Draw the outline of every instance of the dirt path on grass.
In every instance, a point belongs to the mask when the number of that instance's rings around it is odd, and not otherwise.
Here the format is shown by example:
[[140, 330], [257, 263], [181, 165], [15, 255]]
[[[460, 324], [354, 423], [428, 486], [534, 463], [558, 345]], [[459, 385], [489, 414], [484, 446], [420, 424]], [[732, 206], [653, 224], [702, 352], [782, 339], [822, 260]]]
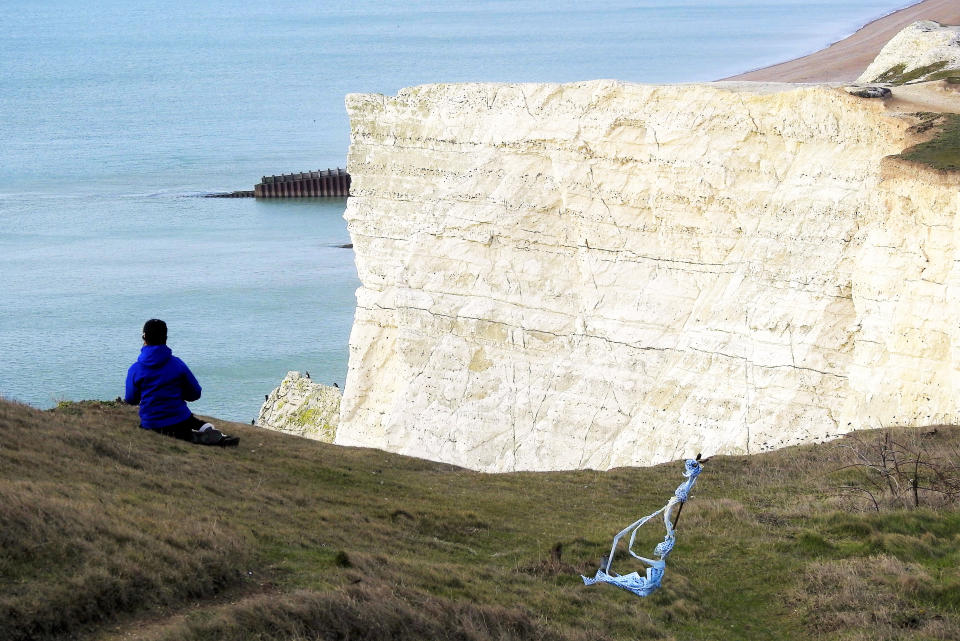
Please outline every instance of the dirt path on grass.
[[129, 616], [81, 637], [82, 641], [149, 641], [163, 637], [164, 632], [184, 624], [191, 615], [213, 617], [221, 609], [234, 605], [251, 596], [280, 592], [272, 581], [252, 581], [215, 596], [186, 604], [177, 609], [168, 608], [158, 612], [149, 612], [139, 616]]

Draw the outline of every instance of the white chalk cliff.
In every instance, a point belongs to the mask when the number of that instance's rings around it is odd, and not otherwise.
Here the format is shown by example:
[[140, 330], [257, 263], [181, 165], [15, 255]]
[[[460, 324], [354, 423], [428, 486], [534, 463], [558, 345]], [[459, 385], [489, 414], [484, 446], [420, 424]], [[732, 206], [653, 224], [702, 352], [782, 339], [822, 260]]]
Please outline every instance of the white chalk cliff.
[[315, 383], [309, 378], [309, 374], [303, 375], [297, 371], [289, 371], [276, 389], [266, 396], [256, 421], [256, 426], [292, 434], [303, 437], [326, 442], [333, 442], [339, 418], [341, 395], [339, 388]]
[[350, 95], [347, 100], [353, 136], [347, 165], [353, 181], [346, 213], [361, 280], [337, 444], [370, 446], [489, 471], [594, 468], [652, 464], [695, 454], [756, 452], [881, 424], [960, 423], [960, 179], [887, 158], [915, 142], [910, 119], [887, 113], [881, 101], [858, 98], [831, 87], [739, 84], [652, 86], [597, 81], [573, 84], [470, 84], [421, 86], [392, 96]]
[[940, 75], [956, 75], [960, 64], [960, 26], [950, 26], [931, 21], [918, 21], [905, 28], [886, 44], [875, 59], [858, 79], [858, 83], [883, 82], [892, 82], [900, 85], [904, 80], [917, 81], [936, 78]]

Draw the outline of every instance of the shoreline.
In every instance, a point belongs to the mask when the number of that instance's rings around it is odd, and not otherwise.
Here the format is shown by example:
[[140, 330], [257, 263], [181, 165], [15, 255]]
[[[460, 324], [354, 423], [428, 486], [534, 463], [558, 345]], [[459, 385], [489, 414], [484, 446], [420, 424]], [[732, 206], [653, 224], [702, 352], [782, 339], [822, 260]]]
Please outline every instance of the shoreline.
[[951, 25], [960, 24], [960, 3], [955, 0], [923, 0], [909, 6], [895, 10], [863, 26], [851, 35], [811, 54], [758, 69], [720, 79], [724, 81], [747, 81], [800, 83], [853, 82], [873, 60], [885, 44], [904, 27], [919, 20], [932, 20]]

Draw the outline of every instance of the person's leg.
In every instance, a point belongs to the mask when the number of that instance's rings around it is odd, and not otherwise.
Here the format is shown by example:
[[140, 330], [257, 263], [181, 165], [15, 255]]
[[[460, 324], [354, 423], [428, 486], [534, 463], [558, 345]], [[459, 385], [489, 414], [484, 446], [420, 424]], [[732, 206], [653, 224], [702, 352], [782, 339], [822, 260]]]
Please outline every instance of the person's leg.
[[203, 445], [237, 446], [239, 441], [238, 437], [223, 434], [214, 428], [206, 438], [196, 438], [196, 432], [206, 423], [192, 415], [188, 419], [176, 424], [162, 428], [153, 430], [163, 435]]
[[155, 430], [161, 434], [182, 440], [193, 442], [193, 431], [198, 429], [205, 423], [192, 415], [180, 423]]
[[235, 446], [238, 445], [239, 437], [230, 436], [223, 433], [209, 423], [209, 430], [196, 432], [194, 442], [204, 445]]

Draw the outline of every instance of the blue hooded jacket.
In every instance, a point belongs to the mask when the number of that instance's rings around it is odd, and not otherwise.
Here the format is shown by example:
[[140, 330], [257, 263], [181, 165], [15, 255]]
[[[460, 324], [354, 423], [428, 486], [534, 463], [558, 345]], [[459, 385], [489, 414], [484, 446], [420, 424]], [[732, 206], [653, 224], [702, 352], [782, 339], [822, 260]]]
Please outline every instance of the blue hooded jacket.
[[191, 371], [182, 360], [172, 355], [171, 349], [165, 345], [147, 345], [142, 347], [138, 360], [129, 368], [126, 380], [125, 402], [129, 404], [139, 404], [139, 413], [142, 427], [148, 429], [158, 429], [170, 426], [185, 420], [192, 414], [185, 402], [200, 399], [201, 387]]

